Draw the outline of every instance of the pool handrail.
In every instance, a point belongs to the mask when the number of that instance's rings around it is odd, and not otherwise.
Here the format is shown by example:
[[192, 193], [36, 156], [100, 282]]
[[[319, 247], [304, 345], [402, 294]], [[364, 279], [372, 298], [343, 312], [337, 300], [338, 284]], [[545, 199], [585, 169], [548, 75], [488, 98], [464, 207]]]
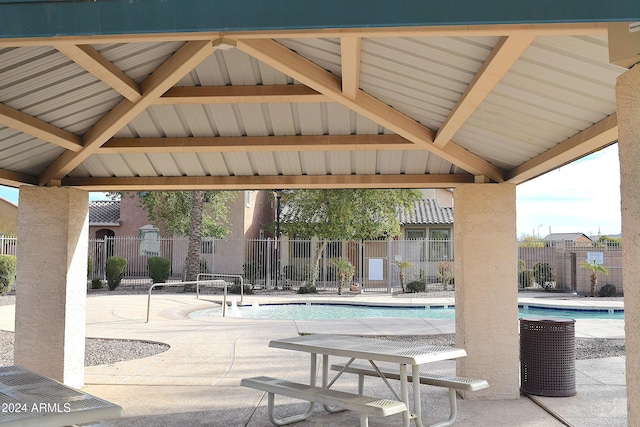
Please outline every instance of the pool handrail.
[[[243, 302], [243, 295], [244, 285], [242, 276], [238, 275], [210, 274], [201, 273], [197, 277], [197, 281], [172, 282], [156, 283], [152, 284], [148, 291], [147, 312], [145, 323], [149, 323], [150, 316], [151, 294], [152, 290], [156, 287], [169, 286], [181, 286], [195, 284], [196, 286], [196, 299], [199, 299], [199, 288], [200, 284], [218, 282], [221, 280], [200, 280], [200, 277], [204, 275], [215, 277], [225, 277], [240, 278], [241, 305]], [[222, 311], [222, 317], [226, 317], [226, 306], [228, 282], [224, 281], [224, 285]]]
[[[207, 280], [201, 281], [200, 278], [204, 276], [211, 277], [239, 278], [240, 282], [240, 303], [243, 304], [244, 289], [243, 276], [239, 275], [229, 274], [220, 274], [202, 273], [197, 274], [196, 289], [196, 298], [199, 298], [199, 283], [213, 282], [217, 280]], [[227, 282], [225, 281], [223, 301], [223, 318], [224, 316], [224, 307], [226, 307], [227, 287]]]

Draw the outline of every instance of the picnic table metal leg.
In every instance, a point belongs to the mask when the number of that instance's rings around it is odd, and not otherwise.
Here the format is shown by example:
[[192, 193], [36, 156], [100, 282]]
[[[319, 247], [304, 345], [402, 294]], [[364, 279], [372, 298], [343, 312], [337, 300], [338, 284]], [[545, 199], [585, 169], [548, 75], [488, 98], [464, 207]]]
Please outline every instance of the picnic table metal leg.
[[415, 422], [417, 427], [423, 427], [422, 419], [421, 404], [420, 382], [420, 378], [419, 365], [412, 365], [412, 378], [413, 394], [414, 404], [413, 409], [415, 418]]
[[[268, 412], [270, 421], [275, 425], [281, 426], [304, 420], [308, 418], [313, 414], [315, 403], [313, 402], [309, 402], [309, 406], [306, 412], [302, 414], [296, 415], [281, 419], [275, 418], [274, 411], [275, 404], [274, 401], [274, 393], [268, 393]], [[311, 353], [310, 368], [310, 386], [316, 386], [317, 370], [317, 357], [316, 353]]]
[[[329, 355], [323, 355], [322, 360], [322, 387], [326, 389], [329, 385], [329, 380], [328, 376], [329, 370]], [[346, 410], [343, 408], [327, 405], [323, 405], [324, 410], [330, 413], [335, 413], [340, 412]], [[368, 420], [367, 423], [368, 425]]]
[[402, 413], [403, 423], [403, 427], [409, 427], [411, 417], [409, 405], [408, 389], [407, 366], [406, 364], [400, 364], [400, 385], [401, 399], [407, 406], [407, 410]]

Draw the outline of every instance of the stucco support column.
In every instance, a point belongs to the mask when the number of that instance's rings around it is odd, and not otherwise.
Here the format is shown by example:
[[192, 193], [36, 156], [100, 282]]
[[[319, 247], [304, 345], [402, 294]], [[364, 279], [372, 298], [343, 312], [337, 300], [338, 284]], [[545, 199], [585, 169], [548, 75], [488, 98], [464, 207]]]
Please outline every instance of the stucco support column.
[[625, 316], [627, 396], [628, 408], [628, 426], [640, 426], [640, 64], [638, 64], [618, 78], [616, 88], [618, 126], [619, 132], [619, 150], [621, 181], [621, 201], [623, 258], [623, 281]]
[[517, 399], [519, 395], [519, 350], [517, 296], [517, 268], [516, 195], [515, 184], [465, 184], [457, 187], [454, 191], [455, 213], [454, 224], [456, 341], [457, 346], [466, 349], [468, 356], [458, 360], [457, 370], [460, 376], [486, 379], [491, 386], [487, 389], [469, 394], [468, 398], [493, 399]]
[[16, 299], [15, 345], [14, 356], [15, 364], [78, 388], [84, 384], [84, 365], [88, 242], [88, 192], [80, 190], [63, 188], [21, 187], [19, 194]]

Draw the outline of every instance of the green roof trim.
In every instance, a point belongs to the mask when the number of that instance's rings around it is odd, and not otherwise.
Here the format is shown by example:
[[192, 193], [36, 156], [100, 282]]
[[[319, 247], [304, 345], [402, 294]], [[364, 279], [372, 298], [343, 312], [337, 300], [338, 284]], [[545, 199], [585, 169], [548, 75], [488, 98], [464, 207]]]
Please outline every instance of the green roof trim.
[[319, 1], [297, 0], [88, 0], [0, 0], [0, 38], [19, 37], [40, 37], [145, 33], [298, 29], [457, 25], [539, 23], [608, 22], [634, 22], [640, 20], [640, 2], [635, 0], [539, 0], [526, 2], [509, 0], [396, 0], [327, 0]]

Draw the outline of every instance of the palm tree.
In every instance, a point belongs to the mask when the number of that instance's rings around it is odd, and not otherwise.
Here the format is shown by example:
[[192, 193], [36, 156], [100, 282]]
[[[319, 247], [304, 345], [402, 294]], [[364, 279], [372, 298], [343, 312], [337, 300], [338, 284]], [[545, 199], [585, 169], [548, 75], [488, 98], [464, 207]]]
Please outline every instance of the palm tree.
[[342, 289], [345, 283], [350, 282], [355, 272], [355, 267], [351, 264], [349, 260], [345, 258], [341, 258], [333, 260], [333, 265], [337, 268], [338, 272], [338, 277], [339, 281], [338, 286], [338, 295], [342, 295]]
[[399, 269], [399, 275], [402, 291], [403, 293], [406, 292], [405, 287], [405, 276], [404, 269], [412, 266], [412, 263], [408, 261], [404, 260], [398, 260], [393, 262], [393, 264], [397, 266]]
[[591, 288], [590, 292], [592, 297], [596, 295], [595, 294], [597, 283], [597, 273], [608, 274], [608, 269], [604, 266], [596, 262], [583, 261], [580, 265], [580, 267], [587, 269], [591, 271]]

